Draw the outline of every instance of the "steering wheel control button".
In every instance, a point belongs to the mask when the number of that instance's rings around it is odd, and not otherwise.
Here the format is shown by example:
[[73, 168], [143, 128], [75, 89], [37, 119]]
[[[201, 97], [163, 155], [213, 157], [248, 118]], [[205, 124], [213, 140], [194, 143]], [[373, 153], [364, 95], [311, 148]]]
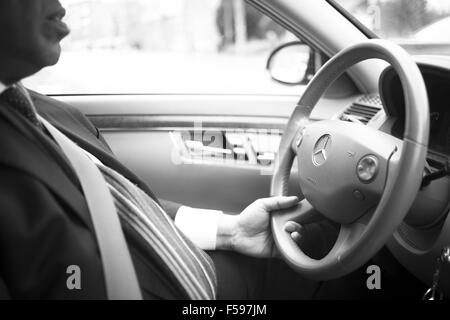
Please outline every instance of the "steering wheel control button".
[[361, 191], [356, 189], [356, 190], [353, 191], [353, 194], [354, 198], [360, 201], [364, 201], [365, 200], [365, 196], [364, 195]]
[[367, 155], [360, 159], [357, 165], [357, 175], [360, 180], [365, 183], [369, 183], [375, 179], [379, 170], [379, 161], [377, 157], [373, 155]]
[[295, 150], [299, 149], [303, 141], [304, 135], [305, 137], [306, 129], [304, 128], [300, 130], [299, 130], [296, 135], [295, 141], [293, 143], [293, 147]]
[[303, 135], [301, 134], [297, 137], [296, 142], [296, 147], [299, 148], [301, 144], [303, 139]]
[[328, 133], [319, 138], [314, 147], [313, 152], [312, 160], [314, 165], [316, 166], [320, 166], [324, 164], [327, 160], [328, 159], [331, 146], [331, 137]]

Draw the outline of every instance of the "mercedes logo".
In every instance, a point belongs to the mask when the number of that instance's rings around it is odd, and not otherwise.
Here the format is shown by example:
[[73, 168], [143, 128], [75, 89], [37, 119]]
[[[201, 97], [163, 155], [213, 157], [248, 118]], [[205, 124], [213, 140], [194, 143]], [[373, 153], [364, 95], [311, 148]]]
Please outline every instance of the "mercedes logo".
[[315, 166], [320, 166], [324, 164], [327, 161], [328, 157], [328, 153], [330, 149], [331, 145], [331, 137], [328, 133], [319, 138], [314, 147], [313, 153], [312, 160]]

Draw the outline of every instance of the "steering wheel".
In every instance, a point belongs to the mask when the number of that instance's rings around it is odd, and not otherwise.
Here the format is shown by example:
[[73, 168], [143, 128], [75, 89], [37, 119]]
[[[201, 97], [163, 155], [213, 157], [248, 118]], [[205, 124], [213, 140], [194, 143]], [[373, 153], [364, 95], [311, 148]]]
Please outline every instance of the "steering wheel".
[[[391, 42], [377, 39], [368, 40], [343, 50], [327, 62], [311, 81], [290, 118], [281, 142], [271, 186], [271, 196], [286, 196], [288, 192], [288, 183], [294, 159], [297, 155], [299, 183], [305, 198], [295, 208], [276, 212], [272, 215], [271, 222], [273, 236], [280, 253], [290, 266], [303, 275], [311, 279], [326, 280], [341, 277], [353, 271], [365, 263], [384, 245], [404, 219], [416, 196], [420, 186], [426, 157], [429, 134], [429, 108], [426, 88], [419, 68], [406, 51]], [[359, 62], [373, 58], [385, 60], [395, 69], [401, 80], [406, 104], [404, 136], [402, 140], [374, 128], [357, 123], [336, 120], [312, 121], [310, 115], [315, 105], [329, 86], [350, 67]], [[301, 224], [311, 223], [321, 219], [328, 219], [340, 225], [339, 235], [331, 251], [321, 259], [314, 259], [305, 254], [283, 228], [288, 221], [295, 221]]]

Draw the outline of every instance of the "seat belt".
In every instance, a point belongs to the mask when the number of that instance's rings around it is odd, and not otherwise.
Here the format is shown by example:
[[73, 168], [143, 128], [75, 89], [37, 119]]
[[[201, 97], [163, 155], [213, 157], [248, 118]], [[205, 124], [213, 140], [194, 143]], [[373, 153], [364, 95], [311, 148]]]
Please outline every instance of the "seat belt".
[[141, 300], [142, 296], [136, 274], [119, 219], [112, 195], [102, 174], [98, 168], [87, 156], [83, 150], [42, 117], [38, 116], [42, 123], [58, 144], [72, 165], [79, 180], [90, 212], [101, 256], [105, 280], [108, 299], [115, 300]]

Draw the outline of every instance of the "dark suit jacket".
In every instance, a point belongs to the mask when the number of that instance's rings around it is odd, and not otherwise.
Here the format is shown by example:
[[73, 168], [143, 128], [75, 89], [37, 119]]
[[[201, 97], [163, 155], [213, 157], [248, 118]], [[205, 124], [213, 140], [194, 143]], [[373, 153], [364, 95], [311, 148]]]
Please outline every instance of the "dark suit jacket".
[[[106, 299], [104, 278], [98, 249], [89, 212], [76, 175], [57, 145], [44, 133], [35, 127], [12, 108], [0, 102], [0, 277], [4, 282], [12, 298], [101, 299]], [[31, 92], [32, 98], [40, 115], [45, 118], [70, 138], [99, 159], [106, 165], [116, 170], [138, 185], [152, 197], [156, 199], [148, 186], [117, 160], [103, 138], [87, 118], [74, 108], [50, 98]], [[134, 231], [124, 226], [124, 231], [139, 280], [144, 298], [185, 298], [153, 252]], [[81, 269], [81, 290], [68, 290], [66, 283], [69, 274], [65, 272], [69, 265], [78, 265]], [[163, 205], [172, 217], [176, 214], [177, 205], [168, 205], [164, 201]]]

